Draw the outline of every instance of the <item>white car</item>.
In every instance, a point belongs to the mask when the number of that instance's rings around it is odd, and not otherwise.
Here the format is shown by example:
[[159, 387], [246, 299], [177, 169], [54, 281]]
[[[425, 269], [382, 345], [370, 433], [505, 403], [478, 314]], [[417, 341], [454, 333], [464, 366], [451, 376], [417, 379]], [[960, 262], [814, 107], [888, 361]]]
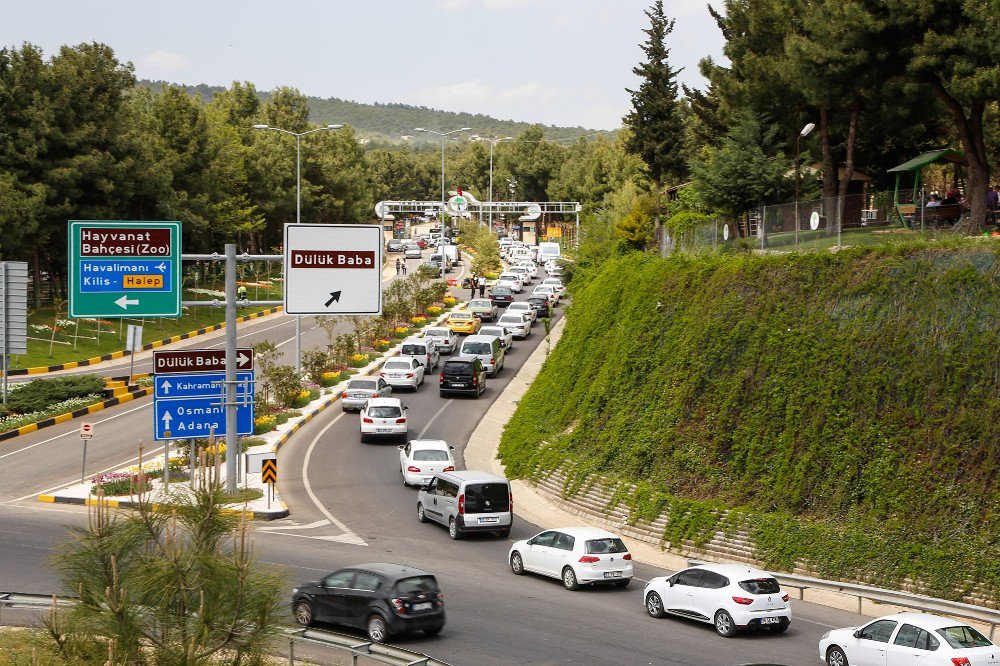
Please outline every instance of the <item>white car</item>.
[[455, 351], [457, 338], [456, 334], [446, 327], [434, 327], [425, 329], [424, 338], [433, 342], [436, 349], [442, 354], [451, 354]]
[[760, 570], [741, 565], [729, 564], [705, 564], [686, 569], [668, 577], [662, 576], [651, 579], [644, 588], [643, 601], [648, 614], [656, 618], [671, 614], [713, 624], [722, 637], [732, 637], [742, 628], [766, 628], [775, 633], [783, 633], [788, 627], [792, 618], [788, 594], [781, 590], [779, 582], [771, 575]]
[[620, 537], [603, 529], [588, 527], [572, 527], [544, 531], [529, 539], [515, 542], [509, 552], [508, 561], [513, 573], [517, 575], [532, 572], [560, 579], [566, 589], [575, 590], [582, 585], [612, 584], [618, 587], [627, 587], [633, 575], [633, 567], [630, 553]]
[[455, 461], [453, 455], [454, 447], [448, 445], [444, 440], [426, 440], [416, 439], [410, 441], [406, 444], [398, 446], [400, 469], [404, 485], [409, 486], [413, 485], [422, 486], [427, 484], [437, 473], [455, 471]]
[[525, 286], [529, 285], [532, 281], [532, 277], [528, 269], [524, 266], [519, 264], [508, 268], [506, 272], [515, 274], [521, 277], [522, 281]]
[[515, 312], [507, 313], [500, 316], [497, 321], [497, 325], [502, 326], [511, 333], [514, 337], [522, 339], [526, 338], [530, 334], [531, 328], [531, 323], [526, 314]]
[[498, 278], [495, 286], [505, 286], [510, 288], [515, 293], [519, 293], [523, 290], [524, 284], [521, 276], [515, 273], [503, 273]]
[[388, 384], [395, 389], [405, 387], [415, 390], [425, 381], [425, 369], [415, 358], [411, 357], [390, 358], [385, 362], [379, 375]]
[[404, 259], [420, 259], [422, 256], [422, 251], [419, 245], [415, 243], [407, 244], [404, 248]]
[[829, 666], [863, 666], [876, 663], [881, 666], [925, 666], [940, 665], [992, 666], [1000, 664], [1000, 649], [976, 629], [955, 620], [924, 613], [904, 612], [877, 619], [861, 626], [827, 631], [819, 642], [819, 657]]
[[504, 313], [511, 313], [515, 312], [527, 315], [532, 322], [535, 323], [538, 315], [528, 302], [512, 302], [506, 309]]
[[398, 398], [373, 398], [368, 400], [362, 408], [359, 416], [361, 442], [364, 443], [376, 438], [406, 439], [408, 433], [407, 420], [405, 413], [406, 409]]
[[510, 331], [505, 327], [497, 325], [498, 326], [484, 326], [480, 328], [479, 335], [495, 336], [500, 339], [501, 344], [506, 351], [512, 349], [513, 337]]
[[559, 295], [556, 291], [555, 287], [543, 285], [539, 285], [533, 290], [532, 295], [535, 296], [543, 296], [548, 298], [551, 306], [555, 306], [559, 300]]
[[532, 280], [538, 277], [537, 264], [533, 261], [523, 261], [516, 264], [516, 267], [526, 268], [525, 269]]
[[555, 288], [557, 294], [561, 297], [566, 294], [566, 288], [562, 282], [560, 278], [545, 278], [539, 286], [550, 286]]

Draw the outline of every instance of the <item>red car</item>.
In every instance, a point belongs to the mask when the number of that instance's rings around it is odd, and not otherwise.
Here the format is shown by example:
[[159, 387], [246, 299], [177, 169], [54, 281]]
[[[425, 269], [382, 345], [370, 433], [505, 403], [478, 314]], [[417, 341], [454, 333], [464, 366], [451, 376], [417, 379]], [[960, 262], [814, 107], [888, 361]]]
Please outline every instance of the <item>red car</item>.
[[415, 241], [423, 251], [428, 246], [428, 242], [424, 239], [418, 239]]

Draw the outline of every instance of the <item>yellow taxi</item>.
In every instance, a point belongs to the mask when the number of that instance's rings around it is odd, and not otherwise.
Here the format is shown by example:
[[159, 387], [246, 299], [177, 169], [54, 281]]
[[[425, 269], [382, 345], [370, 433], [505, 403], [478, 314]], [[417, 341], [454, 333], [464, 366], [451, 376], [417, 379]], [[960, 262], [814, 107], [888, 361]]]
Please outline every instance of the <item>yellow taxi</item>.
[[476, 334], [482, 326], [481, 319], [473, 312], [466, 310], [459, 310], [451, 313], [446, 322], [446, 326], [453, 332], [457, 334]]

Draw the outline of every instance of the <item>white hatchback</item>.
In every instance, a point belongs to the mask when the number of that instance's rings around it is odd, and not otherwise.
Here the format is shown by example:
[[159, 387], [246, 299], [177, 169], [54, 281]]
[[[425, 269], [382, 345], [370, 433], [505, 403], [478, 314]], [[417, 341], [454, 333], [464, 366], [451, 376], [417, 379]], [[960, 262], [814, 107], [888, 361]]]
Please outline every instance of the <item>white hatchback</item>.
[[900, 666], [941, 664], [975, 666], [995, 666], [1000, 664], [1000, 649], [976, 629], [953, 619], [922, 613], [904, 612], [877, 619], [861, 626], [827, 631], [819, 642], [819, 657], [829, 666], [861, 666], [865, 664], [877, 664], [889, 666]]
[[535, 287], [532, 294], [534, 296], [541, 296], [547, 298], [551, 306], [555, 306], [560, 300], [560, 296], [555, 287], [546, 285], [540, 285]]
[[409, 441], [407, 444], [398, 446], [400, 469], [404, 485], [410, 485], [424, 486], [438, 473], [455, 471], [455, 461], [453, 455], [454, 447], [448, 445], [444, 440], [426, 440], [417, 439]]
[[643, 597], [645, 608], [650, 616], [660, 618], [668, 613], [713, 624], [722, 637], [733, 637], [740, 629], [753, 628], [768, 629], [775, 633], [783, 633], [788, 627], [792, 618], [788, 594], [782, 591], [778, 582], [773, 576], [763, 571], [745, 566], [732, 564], [706, 564], [683, 570], [669, 577], [662, 576], [651, 579], [645, 587]]
[[501, 344], [506, 351], [512, 349], [513, 337], [509, 330], [502, 326], [482, 326], [478, 335], [495, 336], [500, 340]]
[[404, 387], [416, 390], [425, 381], [425, 369], [415, 358], [411, 357], [390, 358], [385, 362], [379, 374], [382, 379], [395, 389]]
[[504, 314], [517, 312], [517, 313], [526, 315], [534, 324], [537, 319], [537, 313], [528, 302], [512, 302], [505, 310]]
[[497, 325], [504, 327], [507, 330], [516, 338], [524, 339], [530, 334], [531, 328], [531, 321], [526, 314], [515, 311], [509, 313], [505, 313], [500, 316], [497, 321]]
[[513, 573], [517, 575], [532, 572], [560, 579], [566, 589], [575, 590], [582, 585], [610, 584], [619, 587], [627, 587], [633, 575], [633, 567], [630, 553], [620, 537], [603, 529], [588, 527], [572, 527], [544, 531], [529, 539], [515, 542], [509, 552], [508, 561]]
[[524, 284], [522, 277], [515, 273], [503, 273], [497, 278], [496, 286], [505, 286], [510, 288], [512, 292], [519, 293], [523, 290]]
[[359, 417], [360, 423], [360, 436], [362, 444], [374, 438], [381, 438], [406, 439], [408, 433], [407, 420], [405, 413], [406, 409], [398, 398], [372, 398], [367, 401], [361, 410]]
[[560, 278], [545, 278], [539, 286], [550, 286], [555, 288], [557, 294], [561, 296], [565, 295], [566, 289]]

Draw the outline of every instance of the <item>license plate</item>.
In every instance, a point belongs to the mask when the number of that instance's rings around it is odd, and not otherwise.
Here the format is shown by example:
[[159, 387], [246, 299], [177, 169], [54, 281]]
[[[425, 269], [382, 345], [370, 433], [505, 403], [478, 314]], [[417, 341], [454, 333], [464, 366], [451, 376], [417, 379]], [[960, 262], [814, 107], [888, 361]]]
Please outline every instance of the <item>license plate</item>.
[[621, 578], [622, 576], [622, 572], [618, 571], [612, 571], [610, 572], [604, 572], [603, 576], [605, 577], [603, 578]]
[[779, 624], [782, 618], [774, 617], [764, 617], [760, 619], [760, 624]]
[[433, 607], [431, 602], [423, 602], [421, 603], [417, 603], [412, 605], [411, 607], [413, 611], [420, 611], [429, 610]]
[[483, 524], [496, 523], [500, 522], [498, 517], [485, 517], [483, 518], [479, 518], [479, 523]]
[[392, 428], [377, 428], [376, 431], [378, 433], [388, 433], [392, 432]]

